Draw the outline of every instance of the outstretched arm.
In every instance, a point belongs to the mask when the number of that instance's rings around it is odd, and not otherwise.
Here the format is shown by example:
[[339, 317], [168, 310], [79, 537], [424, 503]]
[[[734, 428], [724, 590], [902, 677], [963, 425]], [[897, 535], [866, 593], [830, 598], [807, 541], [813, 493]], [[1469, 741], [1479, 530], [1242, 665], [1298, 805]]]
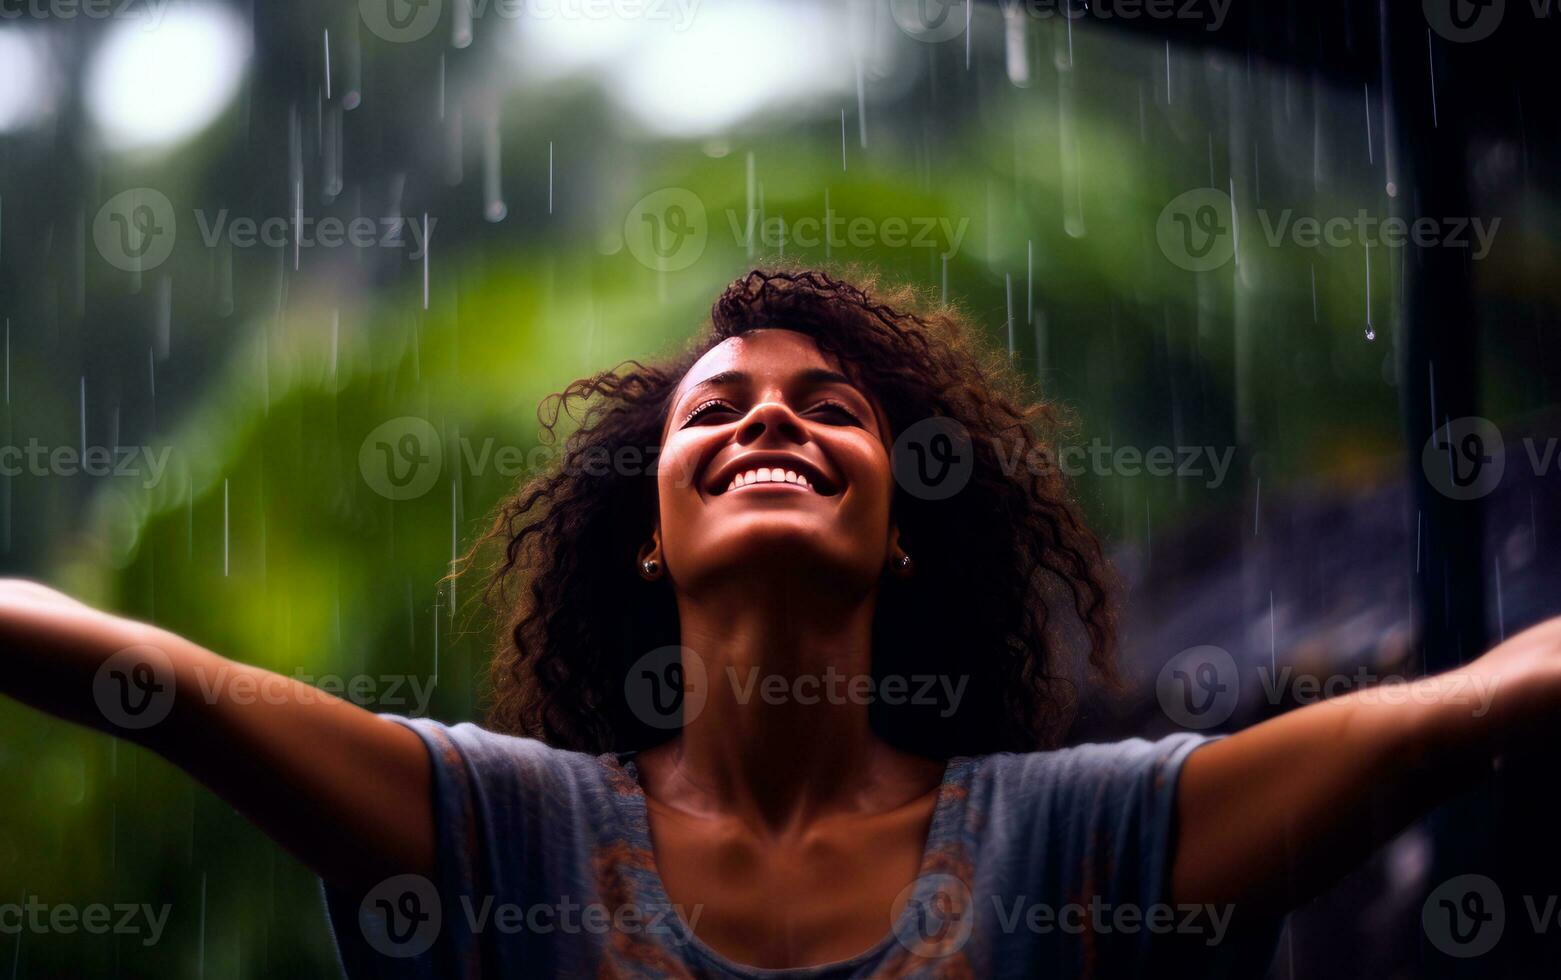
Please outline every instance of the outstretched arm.
[[321, 876], [344, 887], [366, 887], [396, 872], [431, 873], [434, 861], [430, 764], [420, 738], [409, 729], [298, 681], [223, 658], [165, 630], [100, 612], [36, 583], [0, 579], [0, 692], [51, 714], [142, 744], [178, 765], [231, 804]]
[[1179, 783], [1177, 847], [1172, 876], [1172, 895], [1176, 902], [1234, 903], [1240, 910], [1285, 911], [1328, 885], [1435, 803], [1490, 770], [1493, 759], [1510, 740], [1523, 733], [1561, 728], [1561, 617], [1520, 633], [1463, 668], [1411, 683], [1374, 688], [1295, 710], [1197, 750], [1186, 760]]

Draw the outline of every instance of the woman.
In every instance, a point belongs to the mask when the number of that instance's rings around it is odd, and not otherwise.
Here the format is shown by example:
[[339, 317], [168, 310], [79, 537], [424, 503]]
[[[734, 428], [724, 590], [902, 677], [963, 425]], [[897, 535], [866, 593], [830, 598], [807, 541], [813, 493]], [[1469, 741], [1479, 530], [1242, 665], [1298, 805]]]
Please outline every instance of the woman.
[[[1278, 917], [1493, 760], [1505, 741], [1561, 719], [1561, 619], [1530, 629], [1460, 669], [1386, 699], [1363, 692], [1301, 709], [1221, 740], [1192, 736], [1055, 750], [1069, 689], [1068, 636], [1110, 677], [1113, 612], [1107, 568], [1047, 453], [1045, 406], [1030, 404], [1007, 366], [977, 353], [970, 329], [952, 313], [912, 314], [910, 301], [811, 272], [749, 273], [718, 298], [707, 335], [681, 359], [576, 381], [561, 401], [590, 403], [557, 468], [505, 503], [489, 537], [502, 551], [488, 593], [509, 618], [494, 666], [491, 729], [379, 716], [291, 680], [231, 662], [167, 632], [95, 611], [38, 585], [11, 581], [0, 596], [4, 691], [32, 705], [152, 747], [228, 800], [323, 877], [345, 968], [350, 976], [947, 976], [1261, 972]], [[1467, 693], [1491, 691], [1485, 711]]]

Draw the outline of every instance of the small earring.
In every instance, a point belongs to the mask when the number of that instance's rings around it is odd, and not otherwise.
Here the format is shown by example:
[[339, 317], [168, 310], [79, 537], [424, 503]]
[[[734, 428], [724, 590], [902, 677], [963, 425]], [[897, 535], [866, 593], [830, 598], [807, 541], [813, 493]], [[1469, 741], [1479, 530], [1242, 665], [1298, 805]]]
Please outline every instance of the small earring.
[[898, 566], [900, 571], [908, 573], [911, 569], [913, 564], [911, 557], [907, 554], [902, 554], [898, 560]]
[[641, 564], [641, 569], [644, 576], [648, 580], [657, 578], [659, 576], [660, 568], [659, 562], [652, 558], [647, 558]]

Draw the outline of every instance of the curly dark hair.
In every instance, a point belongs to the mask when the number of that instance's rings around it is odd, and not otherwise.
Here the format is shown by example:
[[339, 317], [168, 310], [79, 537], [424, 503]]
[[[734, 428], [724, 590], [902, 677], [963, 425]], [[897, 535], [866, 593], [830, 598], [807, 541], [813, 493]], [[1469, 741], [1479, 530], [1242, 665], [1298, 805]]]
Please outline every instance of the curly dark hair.
[[706, 328], [681, 355], [651, 365], [634, 362], [574, 382], [539, 408], [545, 439], [552, 440], [562, 413], [579, 423], [565, 441], [559, 465], [526, 483], [499, 507], [493, 525], [474, 549], [501, 545], [484, 594], [505, 625], [491, 668], [490, 727], [573, 750], [597, 752], [644, 748], [670, 736], [637, 720], [623, 693], [629, 665], [650, 650], [680, 642], [675, 598], [666, 580], [648, 584], [636, 572], [636, 554], [657, 520], [654, 468], [608, 465], [608, 460], [642, 459], [658, 450], [669, 405], [683, 375], [701, 355], [726, 339], [768, 326], [807, 334], [882, 406], [894, 436], [920, 420], [945, 416], [968, 430], [975, 463], [967, 486], [946, 499], [931, 500], [896, 486], [891, 507], [905, 548], [916, 556], [916, 575], [886, 582], [874, 613], [873, 674], [959, 676], [968, 680], [957, 710], [942, 718], [943, 707], [872, 704], [874, 730], [898, 747], [936, 758], [999, 751], [1029, 751], [1057, 744], [1072, 710], [1075, 687], [1057, 612], [1073, 625], [1100, 677], [1114, 681], [1116, 594], [1113, 574], [1056, 464], [1052, 448], [1063, 423], [1055, 407], [1038, 400], [1006, 359], [981, 345], [976, 329], [954, 309], [925, 304], [909, 286], [881, 291], [871, 275], [847, 282], [815, 269], [748, 272], [719, 295]]

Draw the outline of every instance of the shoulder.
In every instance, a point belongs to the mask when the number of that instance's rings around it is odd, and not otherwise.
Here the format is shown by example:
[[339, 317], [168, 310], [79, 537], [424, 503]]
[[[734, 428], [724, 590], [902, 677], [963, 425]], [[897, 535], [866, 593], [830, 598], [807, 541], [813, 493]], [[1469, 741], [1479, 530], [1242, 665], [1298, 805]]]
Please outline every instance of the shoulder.
[[1082, 744], [1058, 749], [1019, 753], [1005, 752], [976, 756], [971, 759], [973, 779], [1006, 786], [1021, 785], [1030, 787], [1078, 779], [1088, 779], [1140, 773], [1146, 769], [1170, 770], [1177, 766], [1194, 750], [1213, 739], [1190, 733], [1177, 733], [1156, 739], [1132, 738], [1115, 742]]
[[972, 802], [994, 815], [1071, 817], [1092, 811], [1143, 808], [1156, 809], [1173, 799], [1181, 765], [1192, 752], [1212, 739], [1187, 732], [1154, 739], [1133, 738], [1117, 742], [1084, 744], [1060, 749], [1021, 753], [996, 753], [971, 758], [969, 784]]
[[452, 779], [494, 789], [548, 789], [560, 791], [611, 788], [614, 781], [625, 777], [615, 758], [557, 748], [532, 738], [499, 733], [471, 723], [446, 724], [432, 719], [388, 716], [419, 734], [428, 750], [430, 758], [442, 779]]

